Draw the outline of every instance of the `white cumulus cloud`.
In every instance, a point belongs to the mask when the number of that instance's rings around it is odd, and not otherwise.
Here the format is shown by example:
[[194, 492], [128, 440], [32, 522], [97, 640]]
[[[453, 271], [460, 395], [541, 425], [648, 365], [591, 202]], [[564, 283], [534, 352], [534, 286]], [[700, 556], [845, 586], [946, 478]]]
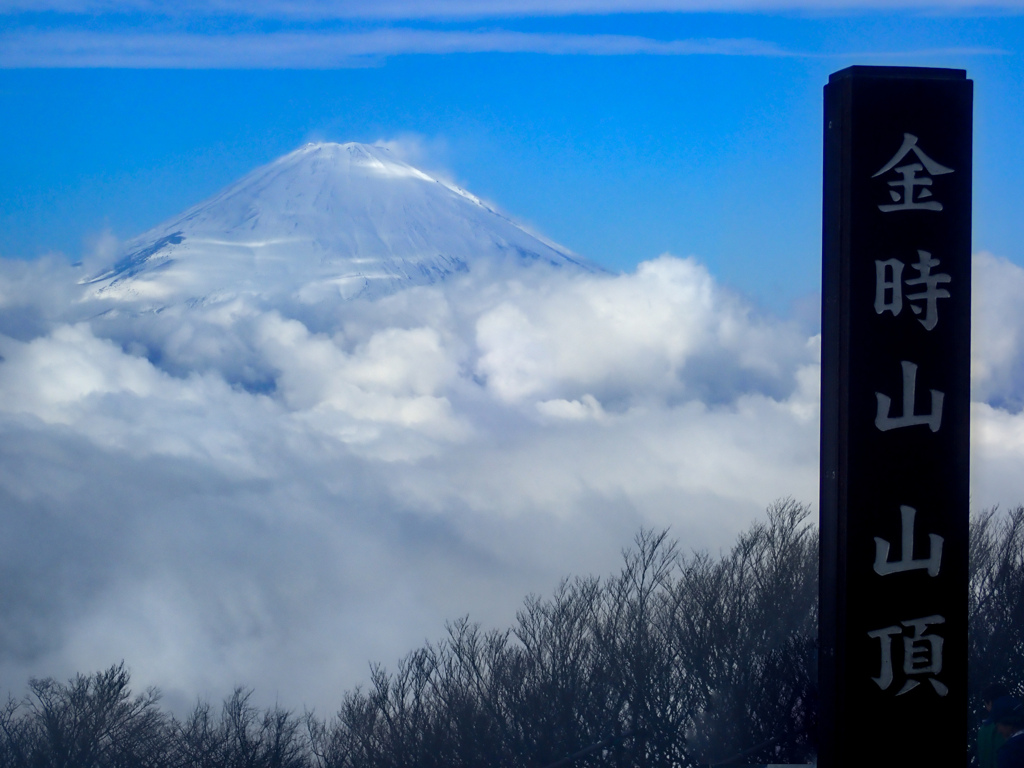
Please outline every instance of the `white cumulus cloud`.
[[[621, 276], [567, 273], [545, 268], [483, 269], [373, 301], [244, 296], [154, 310], [86, 298], [75, 285], [80, 272], [58, 261], [0, 262], [0, 673], [9, 688], [34, 675], [65, 676], [126, 659], [139, 683], [161, 686], [171, 707], [187, 708], [198, 694], [219, 698], [237, 684], [255, 685], [260, 701], [331, 711], [346, 688], [366, 679], [369, 661], [390, 663], [463, 615], [497, 626], [508, 622], [528, 591], [548, 592], [566, 574], [608, 572], [639, 526], [670, 526], [686, 547], [724, 547], [771, 501], [787, 494], [813, 504], [817, 501], [819, 339], [802, 333], [798, 324], [761, 313], [716, 282], [698, 260], [663, 256]], [[973, 504], [1017, 504], [1024, 449], [1020, 373], [1024, 318], [1016, 303], [1024, 269], [983, 253], [975, 258]]]

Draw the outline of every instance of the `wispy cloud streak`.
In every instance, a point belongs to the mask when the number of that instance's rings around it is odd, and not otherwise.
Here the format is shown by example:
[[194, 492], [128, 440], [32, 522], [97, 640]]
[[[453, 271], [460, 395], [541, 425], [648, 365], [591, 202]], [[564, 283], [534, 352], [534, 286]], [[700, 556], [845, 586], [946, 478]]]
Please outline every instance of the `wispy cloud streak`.
[[523, 53], [559, 56], [721, 56], [826, 58], [855, 55], [879, 58], [906, 58], [933, 55], [1006, 55], [1006, 50], [983, 47], [963, 47], [925, 50], [879, 51], [864, 54], [822, 53], [790, 50], [770, 41], [748, 38], [724, 38], [661, 40], [637, 35], [529, 33], [505, 30], [453, 31], [393, 28], [356, 32], [291, 32], [226, 34], [103, 32], [73, 30], [41, 31], [15, 31], [0, 35], [0, 68], [93, 68], [264, 69], [323, 69], [373, 66], [388, 56], [495, 53]]
[[499, 30], [471, 32], [405, 29], [382, 29], [363, 32], [339, 33], [308, 32], [208, 35], [182, 33], [106, 33], [81, 31], [15, 32], [0, 35], [0, 67], [28, 67], [241, 68], [327, 68], [363, 66], [377, 58], [402, 54], [499, 53], [534, 53], [556, 55], [658, 55], [793, 56], [772, 42], [750, 39], [657, 40], [645, 37], [617, 35], [543, 34]]

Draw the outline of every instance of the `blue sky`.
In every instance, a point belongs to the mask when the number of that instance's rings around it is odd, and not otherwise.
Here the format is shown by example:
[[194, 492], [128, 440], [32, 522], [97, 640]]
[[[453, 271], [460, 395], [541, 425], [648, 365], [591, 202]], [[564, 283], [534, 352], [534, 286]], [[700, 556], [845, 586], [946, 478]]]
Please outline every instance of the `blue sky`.
[[54, 250], [79, 259], [105, 230], [128, 239], [205, 197], [250, 170], [312, 139], [343, 141], [404, 140], [426, 169], [440, 169], [519, 220], [612, 270], [628, 270], [664, 252], [699, 257], [717, 278], [777, 312], [788, 313], [793, 302], [811, 305], [820, 280], [820, 92], [830, 72], [852, 64], [923, 65], [965, 68], [976, 83], [975, 246], [1024, 264], [1020, 215], [1024, 156], [1016, 133], [1024, 118], [1021, 57], [1024, 21], [1015, 2], [987, 8], [909, 2], [897, 10], [815, 3], [580, 2], [544, 3], [545, 14], [525, 3], [418, 2], [403, 0], [385, 4], [321, 2], [181, 3], [3, 0], [0, 4], [0, 144], [0, 256], [29, 258]]

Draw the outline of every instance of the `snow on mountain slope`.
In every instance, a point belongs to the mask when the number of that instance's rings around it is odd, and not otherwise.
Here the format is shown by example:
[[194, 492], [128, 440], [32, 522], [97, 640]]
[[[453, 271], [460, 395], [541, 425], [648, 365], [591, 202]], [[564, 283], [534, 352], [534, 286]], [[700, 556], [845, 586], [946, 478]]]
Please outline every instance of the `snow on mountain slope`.
[[395, 158], [387, 148], [355, 143], [311, 143], [248, 174], [213, 197], [127, 243], [119, 260], [110, 268], [86, 280], [98, 296], [159, 305], [187, 301], [205, 301], [239, 293], [294, 293], [307, 302], [326, 297], [377, 297], [411, 285], [431, 284], [451, 274], [468, 270], [477, 260], [498, 257], [597, 271], [594, 266], [557, 245], [529, 233], [464, 190], [434, 178]]

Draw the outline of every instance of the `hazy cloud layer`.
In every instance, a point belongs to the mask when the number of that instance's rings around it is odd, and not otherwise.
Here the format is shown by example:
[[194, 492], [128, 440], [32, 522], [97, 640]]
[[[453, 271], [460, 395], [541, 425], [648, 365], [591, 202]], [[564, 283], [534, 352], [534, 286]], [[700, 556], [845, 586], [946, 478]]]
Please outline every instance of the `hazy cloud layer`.
[[[786, 494], [814, 504], [817, 494], [819, 338], [801, 335], [797, 324], [760, 314], [716, 283], [699, 261], [664, 256], [621, 276], [571, 275], [541, 268], [508, 272], [483, 267], [438, 287], [414, 288], [378, 301], [302, 303], [301, 297], [226, 296], [214, 303], [150, 312], [91, 300], [75, 283], [80, 272], [58, 261], [0, 263], [0, 679], [0, 685], [18, 688], [29, 675], [65, 675], [126, 659], [140, 684], [159, 684], [172, 707], [185, 708], [196, 694], [223, 695], [238, 682], [256, 686], [261, 700], [332, 710], [344, 689], [366, 678], [369, 660], [390, 662], [441, 632], [445, 620], [464, 615], [495, 625], [508, 622], [527, 591], [549, 592], [568, 573], [609, 571], [639, 526], [670, 526], [686, 547], [723, 547], [771, 501]], [[1016, 504], [1024, 456], [1024, 312], [1018, 308], [1024, 270], [989, 254], [975, 256], [974, 505]]]

